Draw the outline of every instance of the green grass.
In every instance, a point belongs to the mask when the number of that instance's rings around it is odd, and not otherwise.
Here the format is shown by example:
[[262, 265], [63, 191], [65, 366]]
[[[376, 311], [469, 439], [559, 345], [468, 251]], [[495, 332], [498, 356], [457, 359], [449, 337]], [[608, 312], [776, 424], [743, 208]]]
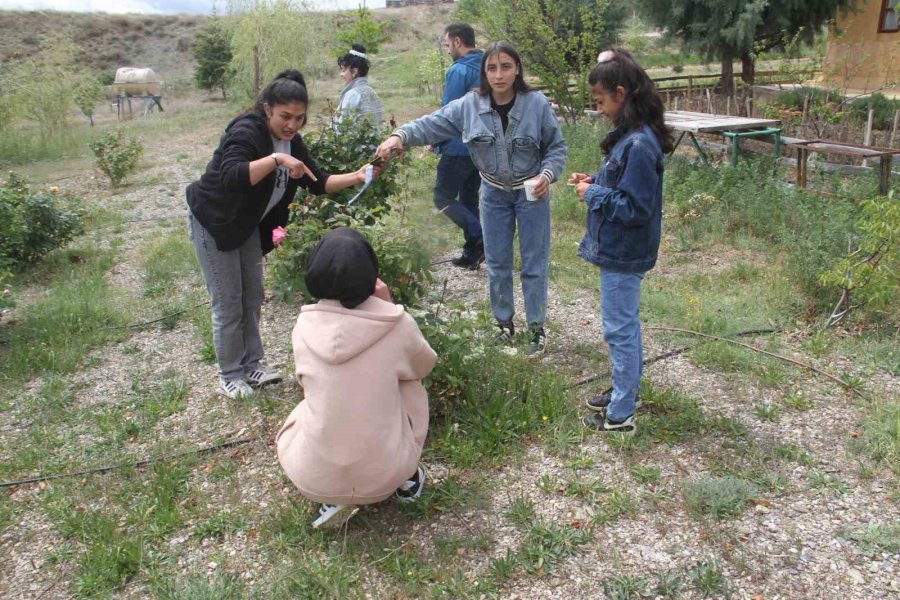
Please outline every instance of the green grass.
[[757, 492], [754, 486], [745, 480], [730, 476], [716, 477], [705, 475], [699, 475], [686, 480], [682, 483], [682, 491], [685, 503], [689, 511], [696, 516], [701, 517], [709, 516], [715, 519], [722, 519], [739, 515], [746, 507], [749, 501], [755, 496]]
[[861, 427], [859, 448], [876, 461], [891, 468], [895, 474], [900, 474], [900, 403], [881, 402], [875, 405], [870, 415], [864, 418]]
[[705, 597], [723, 598], [729, 596], [729, 585], [720, 565], [715, 562], [703, 562], [692, 568], [690, 572], [690, 584]]
[[881, 524], [877, 523], [871, 524], [864, 528], [853, 531], [846, 535], [855, 542], [862, 551], [868, 554], [875, 554], [880, 552], [895, 553], [900, 552], [900, 521], [894, 521], [893, 523], [887, 524]]
[[66, 372], [75, 368], [89, 350], [124, 336], [124, 330], [120, 328], [126, 321], [127, 316], [119, 306], [116, 292], [110, 288], [104, 276], [106, 271], [111, 265], [113, 256], [112, 252], [95, 254], [90, 260], [71, 264], [67, 272], [62, 273], [38, 301], [23, 308], [21, 320], [4, 332], [5, 343], [0, 348], [0, 380], [21, 380], [45, 372]]

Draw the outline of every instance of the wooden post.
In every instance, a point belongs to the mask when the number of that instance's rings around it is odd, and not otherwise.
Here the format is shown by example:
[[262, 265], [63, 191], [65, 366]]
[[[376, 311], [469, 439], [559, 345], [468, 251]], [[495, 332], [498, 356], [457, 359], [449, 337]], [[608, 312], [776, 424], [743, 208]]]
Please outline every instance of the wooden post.
[[676, 93], [674, 104], [674, 110], [677, 111], [678, 111], [679, 107], [679, 97]]
[[253, 49], [254, 77], [254, 96], [258, 96], [260, 91], [260, 69], [259, 46], [254, 44]]
[[726, 100], [726, 115], [730, 116], [731, 110], [731, 97], [727, 95]]
[[797, 184], [800, 189], [805, 189], [807, 184], [807, 167], [808, 149], [804, 147], [800, 147], [798, 150], [797, 177]]
[[880, 166], [879, 191], [879, 195], [887, 195], [890, 182], [891, 170], [893, 159], [893, 155], [882, 155], [880, 159]]
[[900, 120], [900, 110], [896, 110], [893, 121], [893, 125], [890, 138], [889, 147], [894, 148], [895, 138]]
[[689, 100], [692, 96], [693, 86], [693, 78], [692, 76], [688, 76], [688, 96]]
[[748, 95], [745, 99], [746, 113], [747, 118], [752, 117], [752, 112], [751, 99]]
[[[872, 130], [874, 118], [874, 108], [870, 105], [868, 113], [866, 126], [864, 136], [863, 144], [867, 146], [871, 146]], [[862, 163], [863, 167], [868, 167], [868, 159], [863, 159]]]
[[708, 111], [710, 114], [714, 114], [711, 97], [710, 89], [706, 87], [707, 107]]

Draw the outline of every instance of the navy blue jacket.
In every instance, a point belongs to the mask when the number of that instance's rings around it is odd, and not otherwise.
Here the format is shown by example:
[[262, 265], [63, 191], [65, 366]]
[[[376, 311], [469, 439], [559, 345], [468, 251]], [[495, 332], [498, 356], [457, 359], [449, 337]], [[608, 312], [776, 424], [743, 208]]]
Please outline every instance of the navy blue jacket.
[[579, 247], [578, 254], [587, 261], [604, 269], [616, 272], [631, 273], [649, 271], [656, 263], [661, 235], [662, 201], [664, 158], [658, 139], [648, 126], [625, 132], [621, 126], [608, 133], [608, 138], [612, 143], [611, 151], [604, 159], [584, 197], [588, 210], [586, 220], [586, 233]]
[[[480, 65], [483, 53], [481, 50], [473, 50], [455, 60], [449, 68], [445, 76], [444, 87], [441, 105], [444, 106], [455, 100], [464, 96], [474, 88], [478, 87], [480, 82]], [[450, 156], [469, 156], [469, 152], [466, 146], [460, 138], [455, 138], [439, 143], [436, 147], [438, 153]]]

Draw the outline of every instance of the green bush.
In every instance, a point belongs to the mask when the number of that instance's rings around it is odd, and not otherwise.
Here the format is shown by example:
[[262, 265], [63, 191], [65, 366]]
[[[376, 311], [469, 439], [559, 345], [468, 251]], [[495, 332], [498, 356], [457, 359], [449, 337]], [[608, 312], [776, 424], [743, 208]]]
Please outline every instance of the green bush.
[[894, 114], [900, 107], [900, 101], [889, 99], [878, 91], [868, 96], [854, 99], [850, 104], [850, 111], [853, 116], [864, 122], [868, 119], [868, 110], [873, 107], [875, 111], [873, 123], [874, 128], [882, 130], [889, 130], [893, 125]]
[[816, 312], [831, 308], [835, 300], [833, 288], [822, 283], [820, 273], [836, 264], [846, 253], [848, 236], [855, 235], [859, 208], [857, 201], [841, 198], [828, 200], [783, 184], [781, 178], [772, 176], [774, 166], [769, 158], [743, 161], [736, 167], [724, 165], [713, 168], [699, 167], [679, 159], [668, 160], [664, 187], [664, 208], [670, 232], [692, 245], [712, 244], [723, 241], [738, 245], [743, 238], [757, 239], [768, 247], [775, 247], [783, 253], [787, 273], [800, 288], [809, 307]]
[[119, 129], [115, 129], [108, 132], [99, 139], [89, 145], [97, 160], [97, 166], [109, 179], [114, 188], [119, 186], [124, 180], [126, 176], [136, 168], [144, 150], [142, 145], [135, 137], [126, 141], [123, 131]]
[[802, 110], [805, 104], [810, 105], [815, 104], [819, 105], [840, 103], [843, 99], [843, 95], [839, 92], [835, 90], [828, 90], [816, 87], [804, 86], [798, 86], [791, 89], [787, 89], [778, 93], [775, 98], [775, 103], [784, 108]]
[[380, 278], [388, 285], [395, 303], [411, 306], [416, 305], [432, 279], [429, 253], [414, 232], [397, 227], [387, 227], [381, 224], [368, 224], [345, 215], [337, 216], [326, 221], [303, 213], [303, 208], [295, 205], [292, 209], [292, 220], [286, 229], [287, 235], [280, 247], [270, 255], [269, 263], [273, 279], [273, 289], [283, 301], [298, 295], [307, 300], [312, 300], [305, 284], [305, 265], [309, 252], [326, 232], [338, 226], [353, 227], [369, 240], [373, 247], [379, 262]]
[[13, 172], [6, 179], [0, 180], [0, 272], [19, 270], [30, 264], [38, 261], [44, 255], [63, 244], [82, 231], [82, 223], [80, 215], [60, 207], [50, 193], [32, 192], [22, 179]]
[[[305, 286], [305, 262], [309, 252], [327, 231], [338, 226], [348, 226], [359, 230], [373, 245], [381, 267], [381, 277], [390, 287], [395, 302], [413, 306], [431, 280], [429, 254], [413, 232], [397, 227], [387, 228], [378, 224], [392, 210], [388, 199], [398, 191], [399, 159], [389, 163], [380, 175], [352, 205], [346, 204], [358, 192], [358, 186], [331, 195], [313, 196], [301, 190], [291, 208], [290, 222], [286, 229], [287, 236], [270, 258], [274, 290], [284, 301], [298, 294], [306, 299], [310, 298]], [[330, 173], [342, 173], [357, 170], [371, 158], [383, 133], [366, 119], [337, 130], [327, 127], [308, 142], [311, 154], [322, 169]]]

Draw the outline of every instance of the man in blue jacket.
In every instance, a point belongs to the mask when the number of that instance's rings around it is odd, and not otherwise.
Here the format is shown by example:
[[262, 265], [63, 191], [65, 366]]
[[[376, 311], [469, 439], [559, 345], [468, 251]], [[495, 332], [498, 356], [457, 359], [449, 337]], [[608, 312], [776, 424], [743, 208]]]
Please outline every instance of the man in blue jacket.
[[[461, 256], [452, 260], [452, 265], [475, 270], [484, 260], [484, 248], [479, 217], [479, 191], [481, 180], [465, 145], [459, 137], [438, 144], [435, 151], [440, 154], [434, 191], [434, 205], [463, 231], [465, 241]], [[472, 27], [464, 23], [456, 23], [446, 26], [442, 43], [454, 61], [446, 73], [441, 106], [461, 97], [479, 85], [482, 51], [475, 49], [475, 35]]]

